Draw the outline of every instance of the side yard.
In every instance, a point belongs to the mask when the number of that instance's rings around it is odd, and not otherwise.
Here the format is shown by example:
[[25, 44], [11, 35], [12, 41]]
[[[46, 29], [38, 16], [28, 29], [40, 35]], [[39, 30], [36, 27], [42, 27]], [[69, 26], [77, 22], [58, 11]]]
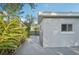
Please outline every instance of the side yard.
[[70, 48], [66, 47], [60, 48], [62, 47], [54, 48], [44, 48], [41, 46], [39, 36], [30, 36], [32, 37], [28, 38], [28, 43], [27, 41], [18, 48], [17, 47], [16, 54], [17, 55], [79, 55], [79, 47], [72, 47]]

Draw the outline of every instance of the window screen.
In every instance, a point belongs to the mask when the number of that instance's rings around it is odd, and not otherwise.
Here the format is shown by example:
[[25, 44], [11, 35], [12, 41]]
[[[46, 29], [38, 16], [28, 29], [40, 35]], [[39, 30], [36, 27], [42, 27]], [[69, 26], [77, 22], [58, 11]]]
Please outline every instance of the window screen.
[[66, 24], [62, 24], [62, 31], [66, 31], [67, 29], [67, 25]]
[[72, 31], [72, 24], [68, 24], [68, 31]]

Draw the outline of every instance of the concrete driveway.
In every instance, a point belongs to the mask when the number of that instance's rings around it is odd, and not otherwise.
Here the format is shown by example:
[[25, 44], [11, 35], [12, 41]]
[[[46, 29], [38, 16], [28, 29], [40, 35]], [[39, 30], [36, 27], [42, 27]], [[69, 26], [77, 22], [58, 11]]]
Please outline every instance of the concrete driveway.
[[16, 54], [17, 55], [79, 55], [79, 47], [72, 47], [70, 48], [66, 47], [60, 48], [62, 47], [54, 48], [43, 48], [40, 43], [39, 38], [39, 36], [32, 36], [28, 39], [28, 43], [27, 41], [18, 48], [17, 47]]

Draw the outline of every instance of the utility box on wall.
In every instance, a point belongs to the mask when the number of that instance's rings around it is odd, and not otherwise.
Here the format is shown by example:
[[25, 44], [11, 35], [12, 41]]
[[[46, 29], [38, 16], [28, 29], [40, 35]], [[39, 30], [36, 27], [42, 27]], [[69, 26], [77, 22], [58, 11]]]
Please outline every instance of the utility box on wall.
[[40, 39], [42, 43], [43, 47], [68, 47], [75, 46], [79, 46], [79, 13], [75, 12], [54, 12], [56, 13], [50, 12], [51, 13], [47, 12], [39, 12], [39, 17], [38, 15], [40, 22], [39, 20], [40, 26]]

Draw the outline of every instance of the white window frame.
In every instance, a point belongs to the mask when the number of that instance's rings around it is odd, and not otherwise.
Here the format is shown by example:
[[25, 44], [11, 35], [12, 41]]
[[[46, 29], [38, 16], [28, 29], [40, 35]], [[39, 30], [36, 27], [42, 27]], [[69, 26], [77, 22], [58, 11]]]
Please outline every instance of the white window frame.
[[66, 30], [67, 31], [62, 31], [62, 25], [64, 24], [61, 24], [61, 33], [67, 33], [71, 34], [74, 33], [73, 28], [73, 24], [69, 23], [72, 25], [72, 30], [70, 31], [68, 31], [68, 25], [70, 25], [65, 23], [67, 27]]

